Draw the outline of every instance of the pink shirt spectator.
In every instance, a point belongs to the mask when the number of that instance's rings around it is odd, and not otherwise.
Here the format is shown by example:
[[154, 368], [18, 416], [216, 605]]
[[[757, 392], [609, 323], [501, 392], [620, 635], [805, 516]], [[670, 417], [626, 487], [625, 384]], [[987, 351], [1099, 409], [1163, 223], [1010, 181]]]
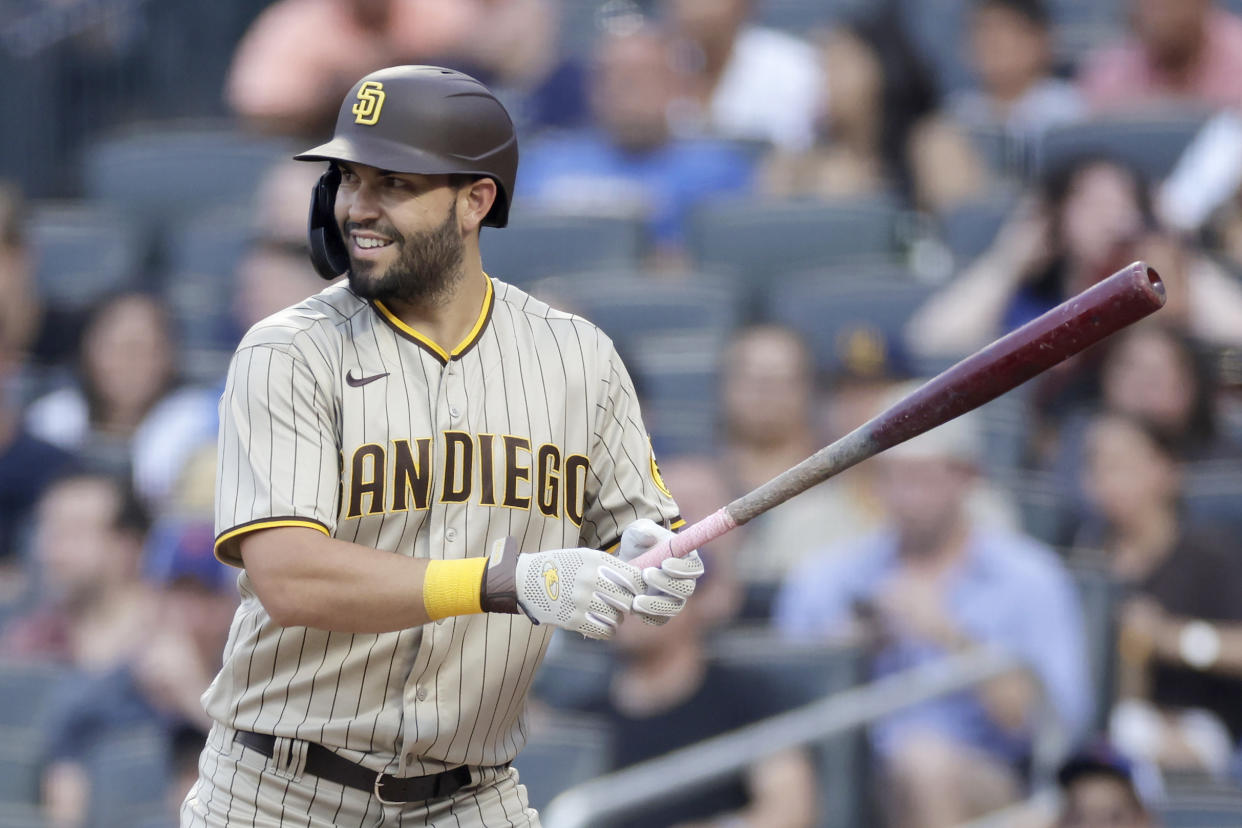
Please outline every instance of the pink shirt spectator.
[[338, 101], [358, 78], [385, 66], [413, 62], [452, 51], [469, 33], [479, 19], [480, 5], [476, 0], [279, 0], [262, 13], [244, 36], [233, 59], [225, 93], [229, 104], [241, 116], [281, 132], [313, 131], [334, 119]]
[[1099, 110], [1128, 108], [1143, 104], [1174, 100], [1242, 109], [1242, 18], [1217, 8], [1209, 12], [1205, 43], [1198, 61], [1182, 79], [1173, 78], [1153, 63], [1138, 40], [1132, 38], [1089, 57], [1081, 76], [1082, 89], [1092, 108]]

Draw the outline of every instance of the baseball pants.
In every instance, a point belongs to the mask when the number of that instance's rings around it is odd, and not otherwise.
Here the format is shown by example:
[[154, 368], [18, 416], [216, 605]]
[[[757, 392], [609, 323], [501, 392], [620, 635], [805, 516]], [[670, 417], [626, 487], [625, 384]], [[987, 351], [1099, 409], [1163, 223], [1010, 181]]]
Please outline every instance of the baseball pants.
[[472, 768], [473, 783], [442, 800], [384, 805], [370, 793], [298, 772], [297, 768], [280, 768], [278, 762], [233, 740], [231, 730], [216, 723], [199, 760], [199, 778], [183, 802], [180, 813], [181, 828], [223, 828], [243, 825], [258, 828], [301, 826], [308, 828], [424, 828], [483, 828], [540, 826], [536, 811], [529, 807], [526, 791], [513, 768]]

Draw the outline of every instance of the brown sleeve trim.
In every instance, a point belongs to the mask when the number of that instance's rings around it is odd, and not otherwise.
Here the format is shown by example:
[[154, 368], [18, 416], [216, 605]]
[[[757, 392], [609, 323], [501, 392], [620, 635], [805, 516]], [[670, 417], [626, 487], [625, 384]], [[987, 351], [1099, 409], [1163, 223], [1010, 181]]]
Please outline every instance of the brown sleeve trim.
[[315, 519], [295, 516], [280, 516], [282, 517], [261, 518], [243, 523], [221, 533], [216, 538], [214, 544], [214, 553], [218, 560], [225, 564], [241, 568], [243, 564], [240, 556], [236, 554], [236, 540], [245, 534], [262, 529], [282, 527], [300, 527], [316, 529], [331, 537], [331, 532], [325, 524]]

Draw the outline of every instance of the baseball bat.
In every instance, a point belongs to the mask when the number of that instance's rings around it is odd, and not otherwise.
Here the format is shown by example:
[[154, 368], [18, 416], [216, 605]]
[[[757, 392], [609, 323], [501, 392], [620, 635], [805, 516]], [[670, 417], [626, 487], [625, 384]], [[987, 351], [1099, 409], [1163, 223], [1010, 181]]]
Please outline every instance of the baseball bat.
[[1035, 376], [1164, 306], [1165, 288], [1156, 271], [1140, 260], [1117, 272], [945, 370], [878, 415], [796, 465], [673, 536], [630, 562], [639, 567], [658, 566], [669, 556], [683, 556], [817, 484], [881, 452], [989, 402]]

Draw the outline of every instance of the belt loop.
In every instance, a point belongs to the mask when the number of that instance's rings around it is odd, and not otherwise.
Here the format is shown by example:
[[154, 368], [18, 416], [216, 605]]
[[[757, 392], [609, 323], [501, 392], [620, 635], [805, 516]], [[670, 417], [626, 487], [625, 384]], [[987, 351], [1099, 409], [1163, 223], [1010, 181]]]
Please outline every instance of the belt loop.
[[213, 729], [218, 729], [220, 740], [220, 746], [221, 752], [227, 754], [231, 752], [233, 746], [236, 733], [235, 729], [217, 722], [213, 725]]
[[307, 745], [304, 741], [283, 737], [276, 737], [273, 746], [273, 752], [269, 766], [273, 774], [281, 778], [297, 781], [301, 777], [305, 770], [307, 751]]

